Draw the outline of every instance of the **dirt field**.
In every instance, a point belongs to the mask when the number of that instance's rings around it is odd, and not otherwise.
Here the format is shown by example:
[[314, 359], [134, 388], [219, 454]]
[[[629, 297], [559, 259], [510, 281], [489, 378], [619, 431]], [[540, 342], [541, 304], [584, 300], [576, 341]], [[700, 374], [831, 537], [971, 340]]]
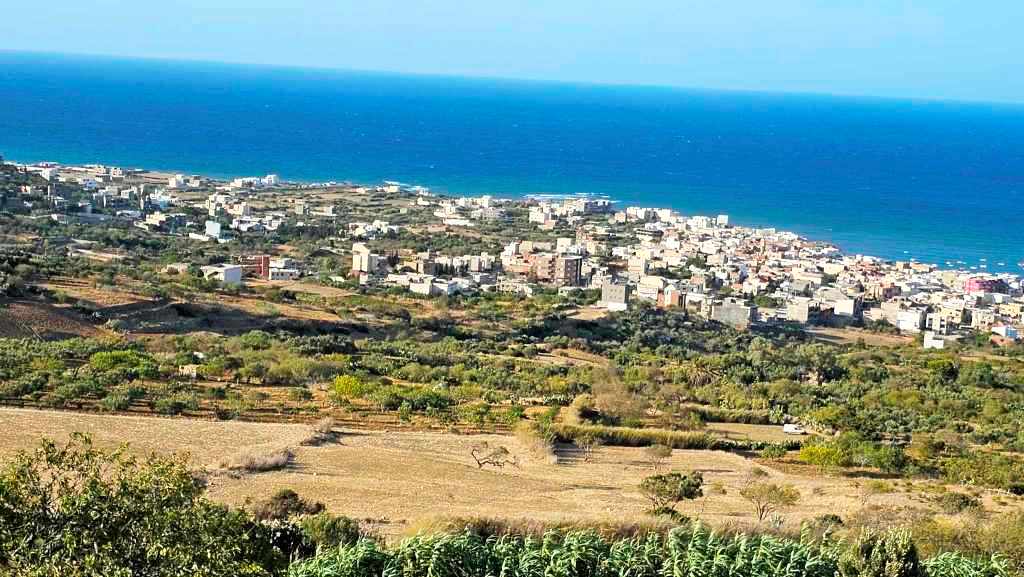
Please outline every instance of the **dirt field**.
[[26, 300], [6, 301], [0, 308], [0, 338], [41, 338], [45, 339], [68, 338], [79, 336], [84, 337], [98, 337], [109, 333], [100, 327], [87, 321], [68, 309], [44, 303]]
[[56, 292], [61, 292], [65, 294], [71, 299], [82, 301], [93, 308], [100, 309], [111, 307], [121, 307], [146, 302], [150, 299], [122, 290], [113, 290], [109, 288], [96, 288], [89, 281], [64, 277], [56, 277], [38, 285], [42, 288]]
[[608, 309], [592, 306], [579, 308], [579, 309], [567, 316], [574, 319], [587, 321], [598, 320], [606, 317], [609, 313]]
[[[286, 470], [235, 478], [213, 475], [209, 494], [215, 499], [236, 505], [265, 497], [279, 488], [293, 488], [304, 496], [324, 502], [332, 512], [375, 521], [375, 527], [386, 536], [413, 532], [418, 523], [442, 516], [485, 516], [542, 520], [645, 521], [647, 504], [637, 489], [640, 480], [654, 471], [641, 449], [607, 447], [599, 449], [588, 464], [568, 450], [561, 451], [561, 464], [531, 454], [512, 437], [485, 435], [464, 436], [438, 433], [346, 432], [340, 444], [317, 447], [298, 447], [309, 431], [307, 426], [93, 415], [27, 410], [1, 409], [0, 428], [6, 432], [0, 448], [0, 457], [34, 445], [43, 435], [59, 439], [74, 431], [90, 432], [98, 443], [112, 447], [127, 439], [138, 452], [189, 452], [195, 466], [215, 470], [223, 459], [244, 451], [260, 452], [297, 446], [297, 462]], [[753, 523], [750, 507], [738, 494], [755, 462], [733, 453], [677, 450], [663, 469], [697, 469], [704, 474], [707, 498], [679, 506], [684, 514], [699, 515], [712, 524], [744, 525]], [[830, 511], [845, 517], [863, 507], [859, 485], [865, 480], [821, 475], [804, 466], [763, 467], [774, 481], [794, 484], [803, 495], [799, 504], [785, 513], [786, 523], [796, 528], [799, 521]], [[507, 446], [520, 460], [520, 467], [478, 470], [468, 451], [482, 441]], [[898, 491], [872, 497], [871, 503], [923, 507], [922, 498], [905, 492], [900, 481]], [[987, 498], [987, 508], [999, 509]]]
[[719, 423], [714, 422], [706, 424], [706, 431], [732, 440], [746, 440], [776, 442], [793, 441], [794, 437], [783, 432], [781, 425], [768, 425], [733, 423]]
[[897, 347], [913, 343], [913, 338], [909, 336], [874, 333], [859, 329], [849, 328], [811, 327], [805, 331], [816, 339], [829, 343], [838, 345], [853, 344], [862, 339], [867, 345]]

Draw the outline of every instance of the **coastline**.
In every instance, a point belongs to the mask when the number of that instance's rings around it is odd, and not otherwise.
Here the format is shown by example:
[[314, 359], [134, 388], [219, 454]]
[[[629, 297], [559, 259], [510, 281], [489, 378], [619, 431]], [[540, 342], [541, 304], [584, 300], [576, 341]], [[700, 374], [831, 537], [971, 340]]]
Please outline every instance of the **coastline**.
[[[742, 218], [733, 218], [734, 226], [750, 229], [771, 229], [794, 234], [805, 240], [835, 247], [840, 253], [848, 255], [859, 255], [881, 259], [890, 262], [912, 262], [932, 265], [939, 269], [971, 274], [1008, 275], [1017, 278], [1024, 278], [1024, 251], [1020, 262], [1000, 261], [989, 262], [987, 257], [983, 258], [972, 268], [968, 262], [931, 262], [915, 258], [904, 249], [903, 258], [880, 254], [874, 254], [849, 250], [840, 243], [812, 234], [769, 223], [751, 222]], [[605, 199], [620, 207], [641, 206], [654, 209], [667, 208], [689, 215], [702, 214], [678, 208], [677, 203], [671, 203], [658, 206], [634, 204], [626, 200], [603, 194], [583, 192], [524, 192], [519, 194], [492, 196], [517, 201], [559, 201], [567, 199], [584, 197]], [[127, 170], [135, 170], [143, 173], [154, 183], [161, 184], [176, 174], [194, 174], [217, 181], [228, 182], [237, 178], [245, 178], [252, 175], [184, 171], [164, 168], [132, 167], [121, 166]], [[314, 189], [326, 186], [376, 186], [372, 179], [362, 180], [350, 179], [332, 180], [286, 179], [286, 184]], [[22, 160], [3, 156], [6, 162], [27, 165], [50, 162], [65, 168], [82, 169], [91, 166], [113, 166], [112, 164], [100, 162], [76, 163], [64, 163], [53, 159], [27, 162]], [[453, 192], [440, 187], [415, 182], [401, 182], [402, 186], [417, 187], [421, 186], [438, 195], [456, 198], [478, 196], [487, 192], [467, 193]], [[383, 177], [376, 182], [396, 182]]]
[[1024, 110], [969, 104], [861, 100], [804, 95], [679, 92], [627, 87], [609, 89], [464, 79], [450, 81], [426, 77], [304, 74], [300, 71], [222, 65], [211, 68], [184, 62], [171, 65], [141, 61], [74, 61], [58, 58], [3, 58], [5, 65], [0, 81], [0, 153], [19, 160], [56, 159], [76, 165], [95, 161], [225, 177], [274, 172], [296, 181], [323, 181], [343, 177], [359, 183], [388, 179], [419, 183], [450, 194], [519, 197], [533, 193], [595, 192], [636, 206], [669, 206], [685, 214], [730, 214], [736, 223], [789, 230], [842, 247], [845, 252], [934, 263], [963, 261], [969, 266], [1005, 262], [1012, 273], [1023, 256], [1018, 239], [1024, 238], [1024, 181], [1018, 167], [1024, 156]]

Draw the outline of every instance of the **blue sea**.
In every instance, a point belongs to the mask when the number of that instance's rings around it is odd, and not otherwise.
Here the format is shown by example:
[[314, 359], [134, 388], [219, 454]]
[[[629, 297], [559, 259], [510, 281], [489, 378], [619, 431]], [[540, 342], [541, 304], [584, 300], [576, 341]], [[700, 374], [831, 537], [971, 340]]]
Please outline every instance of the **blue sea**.
[[948, 261], [1020, 273], [1017, 263], [1024, 259], [1024, 106], [571, 84], [371, 73], [168, 61], [149, 61], [0, 52], [0, 154], [11, 160], [111, 164], [231, 177], [277, 173], [287, 180], [377, 182], [386, 179], [427, 186], [442, 193], [507, 195], [588, 193], [606, 195], [625, 204], [672, 207], [686, 214], [729, 214], [737, 224], [776, 227], [834, 243], [847, 252], [944, 264]]

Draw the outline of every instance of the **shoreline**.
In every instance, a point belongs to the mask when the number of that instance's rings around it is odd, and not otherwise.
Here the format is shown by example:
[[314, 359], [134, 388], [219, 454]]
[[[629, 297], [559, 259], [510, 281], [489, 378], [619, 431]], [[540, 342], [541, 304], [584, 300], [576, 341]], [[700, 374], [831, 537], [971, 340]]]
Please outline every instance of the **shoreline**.
[[[956, 265], [970, 265], [966, 260], [931, 262], [914, 257], [904, 250], [905, 258], [892, 257], [850, 250], [831, 239], [824, 239], [812, 233], [807, 233], [781, 225], [751, 222], [741, 216], [733, 226], [749, 229], [771, 229], [794, 234], [805, 240], [834, 247], [843, 255], [857, 255], [880, 259], [889, 262], [907, 262], [931, 265], [937, 269], [968, 274], [987, 275], [1009, 275], [1015, 278], [1024, 278], [1024, 251], [1020, 256], [1021, 262], [998, 261], [994, 262], [986, 258], [979, 259], [975, 268]], [[674, 205], [648, 206], [602, 193], [534, 191], [511, 194], [494, 194], [485, 192], [467, 193], [453, 192], [442, 186], [414, 183], [398, 182], [404, 187], [426, 187], [432, 194], [454, 198], [490, 195], [496, 198], [517, 201], [562, 201], [566, 199], [586, 197], [606, 199], [622, 207], [637, 206], [654, 209], [666, 208], [688, 215], [700, 215], [701, 211], [680, 209]], [[196, 175], [216, 181], [229, 182], [233, 179], [251, 177], [251, 174], [232, 174], [186, 171], [163, 168], [131, 167], [94, 161], [86, 163], [67, 163], [56, 160], [44, 160], [26, 161], [2, 156], [5, 162], [26, 166], [52, 163], [67, 169], [87, 170], [89, 166], [118, 166], [126, 170], [139, 171], [158, 181], [164, 180], [176, 174]], [[329, 180], [287, 179], [281, 184], [314, 189], [330, 186], [354, 186], [371, 187], [377, 185], [355, 179]], [[380, 178], [377, 182], [396, 182], [386, 178]], [[984, 270], [979, 266], [985, 264]]]

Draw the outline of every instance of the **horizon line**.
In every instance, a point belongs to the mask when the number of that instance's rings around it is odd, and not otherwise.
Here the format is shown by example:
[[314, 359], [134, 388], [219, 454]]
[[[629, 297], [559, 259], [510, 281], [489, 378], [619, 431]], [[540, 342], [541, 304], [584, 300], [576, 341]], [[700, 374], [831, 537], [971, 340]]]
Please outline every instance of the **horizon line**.
[[685, 92], [722, 93], [742, 95], [782, 96], [831, 98], [853, 100], [869, 100], [941, 104], [957, 104], [1024, 108], [1024, 100], [970, 99], [943, 97], [886, 95], [808, 90], [781, 90], [726, 87], [707, 87], [672, 84], [554, 79], [541, 77], [528, 77], [479, 74], [465, 74], [353, 68], [348, 67], [300, 64], [289, 64], [213, 59], [202, 57], [141, 56], [106, 53], [78, 52], [65, 52], [0, 48], [0, 54], [55, 57], [70, 59], [87, 59], [146, 62], [168, 64], [189, 64], [233, 66], [298, 71], [309, 71], [434, 79], [453, 79], [475, 81], [508, 82], [601, 88], [626, 88]]

